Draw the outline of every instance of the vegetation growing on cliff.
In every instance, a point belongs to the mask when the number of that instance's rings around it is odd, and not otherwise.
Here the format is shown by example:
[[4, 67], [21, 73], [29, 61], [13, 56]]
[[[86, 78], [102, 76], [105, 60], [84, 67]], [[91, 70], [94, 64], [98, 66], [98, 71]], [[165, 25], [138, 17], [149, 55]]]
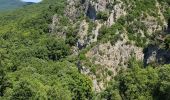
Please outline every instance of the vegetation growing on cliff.
[[[128, 39], [127, 44], [134, 43], [135, 46], [144, 47], [150, 42], [156, 33], [148, 33], [146, 24], [141, 21], [148, 17], [154, 17], [159, 22], [158, 25], [162, 25], [159, 15], [157, 13], [159, 9], [155, 6], [157, 2], [154, 0], [122, 0], [125, 5], [131, 7], [125, 7], [127, 12], [126, 16], [122, 16], [111, 26], [107, 26], [106, 24], [102, 24], [101, 28], [99, 29], [98, 42], [89, 44], [76, 51], [76, 50], [71, 49], [79, 44], [77, 42], [79, 38], [77, 34], [79, 31], [79, 21], [85, 20], [88, 24], [87, 35], [88, 36], [87, 41], [98, 24], [91, 20], [81, 15], [80, 19], [71, 22], [64, 13], [65, 8], [67, 4], [66, 0], [45, 0], [38, 4], [29, 5], [11, 12], [6, 12], [0, 13], [0, 87], [0, 99], [5, 100], [94, 100], [104, 100], [102, 99], [111, 100], [161, 100], [159, 99], [170, 100], [170, 65], [161, 65], [153, 64], [144, 69], [143, 63], [132, 58], [127, 64], [127, 68], [120, 70], [115, 77], [114, 73], [109, 69], [104, 66], [94, 64], [95, 62], [95, 57], [91, 62], [86, 55], [86, 54], [92, 47], [100, 45], [102, 43], [110, 42], [113, 47], [118, 40], [123, 41], [122, 33], [126, 33]], [[89, 68], [89, 72], [93, 75], [97, 82], [103, 81], [107, 81], [107, 74], [112, 80], [103, 85], [107, 87], [99, 93], [93, 90], [94, 86], [93, 87], [94, 81], [89, 76], [81, 73], [82, 69], [80, 62]], [[56, 13], [58, 18], [60, 16], [59, 22], [60, 26], [57, 26], [57, 32], [61, 32], [64, 30], [63, 34], [66, 34], [64, 38], [59, 37], [55, 31], [51, 32], [51, 25], [53, 22], [53, 18]], [[165, 5], [165, 11], [162, 12], [167, 20], [170, 15], [169, 0], [158, 0], [160, 4]], [[102, 21], [98, 23], [106, 22], [109, 16], [109, 13], [103, 11], [97, 13], [97, 20]], [[169, 50], [170, 40], [167, 34], [164, 43], [165, 47], [164, 49]], [[102, 55], [104, 51], [97, 52], [97, 49], [96, 52]], [[108, 5], [110, 10], [112, 5]], [[144, 33], [140, 34], [139, 30]], [[110, 59], [110, 55], [106, 56]], [[73, 53], [79, 53], [76, 55]], [[80, 6], [81, 4], [76, 5]]]
[[79, 73], [75, 64], [64, 60], [67, 56], [71, 54], [70, 46], [65, 40], [58, 37], [49, 33], [49, 24], [52, 23], [52, 16], [57, 13], [63, 17], [63, 12], [65, 5], [65, 0], [45, 0], [39, 4], [32, 5], [24, 7], [18, 10], [11, 12], [4, 13], [0, 15], [0, 44], [1, 42], [0, 51], [0, 99], [11, 100], [33, 100], [37, 99], [50, 100], [81, 100], [88, 99], [92, 98], [92, 84], [90, 79], [86, 76]]
[[[133, 59], [130, 63], [129, 67], [126, 71], [124, 70], [120, 71], [120, 72], [110, 83], [106, 90], [105, 90], [100, 94], [99, 98], [104, 98], [108, 100], [161, 100], [159, 99], [169, 100], [170, 98], [169, 94], [170, 88], [170, 83], [169, 81], [170, 77], [169, 72], [170, 74], [170, 67], [169, 65], [159, 66], [149, 66], [146, 68], [142, 67], [144, 66], [134, 60]], [[153, 67], [158, 67], [156, 68]]]

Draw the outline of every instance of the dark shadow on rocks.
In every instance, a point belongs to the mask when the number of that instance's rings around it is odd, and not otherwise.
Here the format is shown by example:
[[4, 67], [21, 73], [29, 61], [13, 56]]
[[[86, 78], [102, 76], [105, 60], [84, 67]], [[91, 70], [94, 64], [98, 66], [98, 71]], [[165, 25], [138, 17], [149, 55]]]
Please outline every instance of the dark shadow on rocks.
[[167, 27], [165, 27], [163, 28], [164, 32], [169, 33], [170, 33], [170, 19], [169, 17], [167, 24], [168, 22]]
[[170, 64], [170, 51], [168, 50], [162, 49], [155, 45], [149, 45], [148, 47], [143, 50], [144, 56], [144, 61], [143, 59], [144, 65], [145, 67], [150, 64], [152, 63], [165, 64]]
[[95, 7], [90, 4], [89, 5], [87, 11], [86, 16], [93, 20], [97, 19], [96, 18], [96, 12], [97, 14]]
[[169, 17], [168, 22], [167, 32], [170, 33], [170, 19]]
[[84, 4], [86, 1], [87, 0], [81, 0], [81, 4]]

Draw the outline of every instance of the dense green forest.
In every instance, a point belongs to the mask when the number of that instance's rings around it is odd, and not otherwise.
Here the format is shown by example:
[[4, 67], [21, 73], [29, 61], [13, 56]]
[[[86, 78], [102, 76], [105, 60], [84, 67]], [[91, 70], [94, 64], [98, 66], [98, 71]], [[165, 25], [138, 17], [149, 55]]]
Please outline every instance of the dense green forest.
[[52, 15], [56, 13], [62, 15], [63, 9], [65, 5], [65, 0], [44, 0], [42, 3], [23, 7], [23, 8], [8, 13], [4, 13], [0, 15], [0, 44], [1, 42], [0, 51], [0, 93], [1, 99], [8, 100], [37, 100], [35, 99], [42, 100], [66, 100], [75, 99], [73, 100], [82, 99], [88, 99], [92, 98], [92, 91], [91, 80], [87, 77], [79, 73], [75, 65], [64, 59], [71, 53], [70, 48], [68, 44], [66, 44], [64, 40], [52, 35], [48, 33], [48, 24], [51, 23], [51, 19]]
[[[73, 55], [71, 48], [76, 42], [78, 37], [73, 34], [75, 30], [71, 27], [67, 30], [67, 34], [66, 39], [61, 38], [55, 34], [50, 33], [49, 24], [53, 23], [52, 22], [52, 16], [56, 14], [64, 17], [64, 10], [67, 4], [65, 0], [45, 0], [37, 4], [30, 5], [17, 9], [13, 11], [0, 13], [0, 81], [0, 100], [170, 100], [170, 65], [164, 65], [152, 64], [144, 68], [142, 61], [138, 61], [133, 57], [128, 63], [128, 68], [120, 70], [118, 74], [110, 81], [105, 89], [99, 93], [93, 92], [92, 80], [86, 75], [82, 74], [77, 66], [77, 61], [86, 59], [83, 54], [86, 49], [77, 56]], [[104, 27], [100, 30], [101, 33], [98, 38], [100, 40], [109, 37], [112, 32], [117, 28], [122, 27], [120, 19], [120, 24], [116, 24], [110, 28]], [[100, 13], [97, 18], [106, 19], [107, 14]], [[60, 21], [62, 25], [68, 24], [65, 19]], [[170, 4], [169, 0], [165, 0], [160, 2], [166, 2]], [[169, 38], [167, 38], [167, 44], [169, 44]], [[138, 45], [143, 46], [140, 42]], [[92, 21], [92, 26], [95, 26]], [[111, 39], [117, 39], [111, 37]], [[0, 2], [0, 7], [2, 5]]]

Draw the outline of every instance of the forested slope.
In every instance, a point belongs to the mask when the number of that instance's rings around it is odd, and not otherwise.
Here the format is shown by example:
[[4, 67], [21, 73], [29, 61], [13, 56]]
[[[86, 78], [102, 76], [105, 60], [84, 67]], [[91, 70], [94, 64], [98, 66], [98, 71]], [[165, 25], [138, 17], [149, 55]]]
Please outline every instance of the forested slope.
[[92, 96], [92, 87], [90, 79], [86, 76], [79, 73], [75, 65], [67, 61], [61, 60], [70, 55], [70, 47], [66, 44], [64, 40], [50, 34], [48, 30], [48, 26], [51, 21], [51, 17], [56, 13], [62, 16], [63, 9], [65, 5], [65, 0], [44, 0], [42, 3], [28, 6], [12, 12], [3, 13], [0, 17], [0, 45], [1, 43], [0, 50], [0, 77], [1, 75], [0, 84], [0, 93], [1, 99], [8, 100], [8, 99], [17, 100], [33, 100], [37, 99], [44, 100], [50, 99], [51, 100], [58, 99], [56, 100], [82, 99], [86, 99], [84, 98], [90, 99]]
[[169, 29], [170, 21], [168, 22], [170, 15], [170, 4], [169, 0], [115, 0], [44, 0], [37, 4], [28, 5], [12, 11], [0, 13], [0, 95], [0, 99], [5, 100], [163, 100], [170, 100], [170, 69], [169, 60], [170, 42]]

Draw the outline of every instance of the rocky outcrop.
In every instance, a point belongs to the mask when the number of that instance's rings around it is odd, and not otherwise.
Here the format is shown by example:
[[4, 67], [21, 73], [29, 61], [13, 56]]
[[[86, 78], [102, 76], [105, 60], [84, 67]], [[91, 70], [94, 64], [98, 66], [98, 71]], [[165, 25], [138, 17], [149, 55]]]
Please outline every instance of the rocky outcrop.
[[158, 23], [157, 18], [153, 17], [152, 17], [148, 15], [149, 16], [145, 17], [145, 19], [140, 21], [143, 23], [144, 23], [144, 25], [147, 29], [147, 34], [148, 32], [150, 36], [151, 35], [156, 32], [159, 31], [163, 30], [162, 29], [162, 25], [161, 27], [160, 23]]
[[[107, 21], [107, 25], [111, 26], [112, 25], [122, 16], [125, 16], [126, 14], [126, 10], [124, 9], [126, 9], [123, 2], [120, 0], [116, 1], [116, 0], [115, 1], [110, 3], [111, 7], [112, 8], [109, 8], [111, 13], [110, 14], [110, 15]], [[116, 4], [113, 4], [114, 3]]]
[[[122, 67], [126, 69], [126, 68], [128, 65], [129, 60], [133, 57], [134, 57], [138, 60], [142, 61], [144, 56], [143, 51], [143, 49], [135, 46], [133, 45], [126, 44], [126, 42], [124, 41], [120, 41], [120, 40], [116, 42], [115, 45], [111, 45], [111, 43], [110, 42], [102, 44], [97, 45], [93, 47], [90, 51], [87, 52], [86, 56], [91, 62], [92, 63], [98, 66], [102, 66], [100, 67], [99, 67], [97, 72], [97, 76], [104, 77], [104, 80], [106, 81], [96, 81], [95, 75], [91, 74], [89, 76], [93, 79], [93, 83], [94, 89], [95, 90], [99, 91], [105, 88], [105, 84], [106, 86], [107, 82], [109, 82], [112, 77], [108, 75], [106, 70], [107, 70], [112, 73], [112, 76], [118, 75], [117, 74]], [[104, 73], [101, 72], [104, 70]]]
[[89, 39], [87, 35], [88, 35], [88, 30], [89, 26], [87, 22], [84, 20], [83, 20], [80, 25], [78, 35], [79, 38], [77, 44], [78, 49], [80, 49], [80, 50], [84, 48], [88, 45], [89, 41]]
[[49, 32], [58, 36], [64, 39], [66, 38], [66, 35], [65, 30], [68, 28], [65, 26], [60, 25], [60, 21], [58, 20], [60, 20], [60, 16], [59, 16], [56, 14], [55, 14], [52, 19], [52, 24], [49, 25], [49, 30], [50, 28]]
[[143, 60], [143, 49], [132, 45], [128, 45], [121, 41], [118, 41], [114, 46], [110, 45], [112, 44], [108, 42], [108, 43], [98, 45], [91, 49], [86, 55], [86, 56], [92, 60], [93, 59], [95, 59], [94, 64], [98, 65], [98, 64], [106, 67], [111, 68], [115, 75], [116, 75], [116, 73], [115, 69], [119, 66], [127, 66], [128, 62], [132, 56], [136, 56], [134, 57], [138, 60]]
[[[148, 43], [149, 41], [148, 35], [150, 36], [157, 31], [161, 31], [163, 26], [167, 26], [166, 25], [165, 19], [161, 11], [161, 8], [158, 2], [156, 3], [155, 8], [158, 8], [158, 13], [159, 17], [158, 18], [154, 16], [147, 14], [147, 12], [141, 12], [137, 18], [133, 18], [130, 20], [123, 20], [127, 18], [132, 16], [128, 16], [128, 9], [134, 10], [133, 7], [134, 7], [133, 3], [128, 3], [129, 5], [122, 0], [67, 0], [67, 4], [68, 3], [64, 12], [65, 16], [70, 20], [71, 25], [75, 26], [78, 31], [76, 34], [78, 38], [76, 46], [74, 48], [74, 54], [79, 56], [79, 51], [91, 44], [95, 42], [98, 45], [94, 45], [89, 51], [87, 51], [85, 55], [89, 62], [97, 66], [97, 70], [94, 75], [88, 65], [84, 65], [83, 62], [79, 62], [80, 72], [88, 76], [92, 79], [93, 83], [94, 90], [98, 92], [105, 88], [110, 79], [114, 77], [122, 67], [127, 68], [129, 60], [133, 57], [140, 61], [144, 61], [145, 66], [153, 62], [163, 63], [169, 63], [170, 56], [169, 51], [163, 50], [157, 47], [149, 47], [143, 51], [143, 48], [135, 46], [136, 42], [141, 42], [137, 40], [141, 38], [143, 44]], [[121, 24], [121, 25], [116, 28], [122, 28], [123, 29], [113, 29], [116, 35], [111, 35], [107, 37], [108, 41], [104, 43], [98, 40], [99, 31], [102, 26], [111, 27], [115, 28], [117, 27], [113, 25], [118, 22], [121, 21], [117, 25]], [[53, 21], [51, 31], [56, 33], [56, 29], [60, 27], [58, 22], [60, 17], [56, 15], [53, 17]], [[108, 14], [108, 19], [104, 20], [98, 18], [99, 11], [105, 14]], [[115, 39], [114, 43], [108, 39], [112, 36], [117, 36], [120, 35], [121, 39]], [[59, 36], [65, 37], [65, 33], [63, 30], [62, 32], [58, 32]], [[157, 20], [160, 18], [161, 22]], [[143, 38], [147, 41], [145, 43]], [[96, 25], [90, 25], [94, 23]], [[112, 73], [112, 75], [108, 74]], [[90, 28], [90, 33], [89, 31]]]
[[97, 39], [99, 34], [99, 30], [102, 26], [102, 24], [97, 21], [96, 20], [96, 25], [97, 25], [95, 29], [95, 30], [92, 31], [92, 32], [94, 36], [95, 37], [91, 39], [91, 42], [97, 42]]
[[71, 21], [76, 21], [76, 19], [80, 17], [82, 14], [84, 9], [84, 5], [83, 7], [81, 3], [79, 0], [67, 0], [67, 6], [64, 13], [65, 13], [65, 17], [66, 15], [70, 20]]

